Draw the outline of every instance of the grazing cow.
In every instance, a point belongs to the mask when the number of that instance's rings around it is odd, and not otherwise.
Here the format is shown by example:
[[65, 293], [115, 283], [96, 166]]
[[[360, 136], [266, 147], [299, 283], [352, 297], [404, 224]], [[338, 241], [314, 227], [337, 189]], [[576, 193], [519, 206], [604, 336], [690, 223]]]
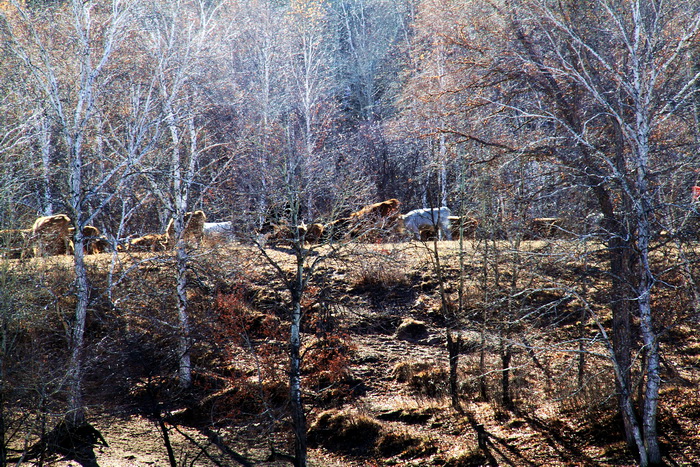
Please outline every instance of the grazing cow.
[[[270, 246], [286, 245], [290, 245], [294, 239], [294, 232], [288, 222], [284, 219], [278, 224], [270, 222], [265, 225], [264, 228], [259, 231], [259, 239], [262, 243], [272, 245]], [[297, 227], [300, 237], [305, 233], [305, 226], [301, 225]]]
[[319, 243], [324, 231], [324, 225], [319, 223], [315, 223], [307, 225], [302, 222], [302, 224], [298, 225], [297, 229], [299, 233], [299, 238], [303, 241], [310, 244], [315, 244]]
[[[187, 212], [183, 217], [183, 226], [182, 239], [187, 243], [193, 243], [198, 246], [201, 242], [204, 234], [203, 232], [206, 219], [206, 215], [203, 211], [199, 210], [194, 212]], [[166, 231], [167, 242], [166, 243], [168, 248], [174, 248], [177, 242], [175, 235], [174, 219], [171, 219], [168, 224]]]
[[147, 234], [143, 236], [129, 239], [127, 246], [127, 251], [134, 252], [154, 252], [165, 251], [167, 247], [167, 234]]
[[232, 240], [234, 238], [233, 229], [233, 225], [231, 221], [224, 222], [204, 223], [203, 226], [203, 240], [209, 244], [215, 244], [219, 242]]
[[30, 245], [32, 234], [32, 229], [9, 229], [7, 230], [0, 230], [0, 249], [2, 249], [2, 257], [9, 259], [21, 259], [32, 255]]
[[325, 231], [334, 238], [340, 238], [348, 234], [357, 237], [362, 236], [364, 240], [378, 239], [378, 233], [384, 233], [398, 225], [400, 202], [396, 199], [391, 199], [381, 202], [368, 205], [346, 217], [338, 219], [324, 226]]
[[561, 228], [562, 220], [561, 218], [553, 218], [537, 218], [531, 219], [528, 226], [528, 230], [525, 235], [525, 239], [539, 239], [554, 238], [559, 236], [564, 232]]
[[355, 220], [364, 220], [368, 218], [383, 218], [396, 217], [398, 214], [398, 209], [401, 203], [396, 199], [390, 199], [385, 201], [365, 206], [360, 210], [350, 215], [350, 219]]
[[443, 206], [439, 208], [423, 209], [417, 209], [401, 216], [405, 228], [414, 233], [416, 239], [421, 239], [421, 227], [425, 231], [427, 227], [439, 227], [441, 233], [445, 239], [451, 239], [450, 224], [450, 220], [451, 212], [449, 208]]
[[323, 235], [324, 231], [324, 225], [320, 223], [313, 223], [308, 225], [305, 237], [306, 242], [310, 244], [315, 244], [319, 243]]
[[36, 220], [32, 228], [32, 235], [34, 243], [34, 255], [38, 257], [45, 256], [73, 254], [73, 243], [71, 239], [70, 230], [71, 220], [66, 214], [59, 214], [57, 215], [41, 217]]
[[[109, 249], [110, 245], [108, 241], [100, 235], [100, 232], [98, 228], [90, 225], [88, 225], [83, 228], [84, 246], [84, 251], [86, 255], [89, 255], [103, 253]], [[71, 238], [74, 240], [75, 228], [70, 228], [69, 230]]]
[[473, 239], [476, 237], [476, 233], [480, 223], [478, 219], [471, 217], [449, 216], [448, 219], [450, 222], [452, 238], [454, 240], [458, 240], [460, 235], [460, 228], [463, 232], [463, 238], [468, 239]]
[[350, 217], [343, 217], [330, 222], [324, 226], [324, 233], [328, 239], [338, 239], [342, 238], [350, 232]]
[[[270, 232], [263, 234], [265, 241], [275, 246], [284, 245], [290, 246], [295, 240], [295, 231], [285, 220], [279, 224], [271, 224]], [[296, 230], [299, 239], [301, 243], [315, 244], [319, 243], [324, 232], [324, 225], [319, 223], [314, 223], [308, 225], [303, 222], [297, 226]]]

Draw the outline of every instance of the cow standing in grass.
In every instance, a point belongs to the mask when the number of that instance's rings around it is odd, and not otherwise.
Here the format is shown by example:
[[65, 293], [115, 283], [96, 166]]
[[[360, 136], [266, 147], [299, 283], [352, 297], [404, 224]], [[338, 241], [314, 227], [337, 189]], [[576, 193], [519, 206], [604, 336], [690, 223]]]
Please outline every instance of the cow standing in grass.
[[[198, 210], [193, 212], [187, 212], [183, 217], [183, 230], [181, 234], [183, 240], [190, 246], [200, 246], [204, 233], [204, 225], [206, 221], [206, 214], [202, 211]], [[173, 249], [176, 245], [177, 241], [175, 229], [175, 219], [171, 219], [168, 224], [166, 230], [166, 244], [168, 249]]]
[[414, 233], [416, 239], [421, 239], [421, 231], [430, 228], [439, 228], [439, 235], [444, 236], [445, 239], [451, 240], [450, 220], [449, 219], [452, 214], [449, 208], [444, 206], [439, 208], [419, 209], [414, 210], [406, 214], [401, 216], [406, 229]]
[[59, 214], [50, 216], [40, 217], [36, 220], [32, 228], [32, 237], [34, 244], [34, 256], [38, 257], [71, 254], [73, 253], [73, 245], [72, 236], [70, 232], [71, 224], [71, 220], [66, 214]]

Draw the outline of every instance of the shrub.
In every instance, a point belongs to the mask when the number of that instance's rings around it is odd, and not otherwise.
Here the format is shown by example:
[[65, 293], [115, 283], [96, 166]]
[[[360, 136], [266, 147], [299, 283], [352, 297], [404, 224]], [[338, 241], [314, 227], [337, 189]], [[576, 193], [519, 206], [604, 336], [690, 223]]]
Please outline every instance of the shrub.
[[448, 393], [448, 381], [449, 375], [447, 369], [443, 368], [437, 368], [431, 363], [420, 363], [400, 363], [394, 369], [394, 378], [400, 382], [406, 382], [417, 394], [429, 397], [441, 397]]
[[400, 362], [394, 367], [393, 372], [393, 376], [396, 381], [401, 382], [409, 382], [414, 375], [419, 372], [424, 371], [430, 368], [432, 364], [425, 362]]
[[381, 293], [387, 293], [398, 287], [410, 285], [403, 268], [391, 260], [391, 258], [374, 258], [370, 257], [360, 263], [356, 270], [352, 271], [351, 276], [351, 282], [353, 285], [353, 290], [358, 293], [369, 292], [376, 294]]
[[392, 457], [397, 456], [403, 459], [410, 459], [427, 456], [437, 452], [437, 447], [433, 441], [404, 432], [397, 433], [391, 432], [383, 435], [377, 444], [376, 450], [378, 454], [384, 457]]
[[425, 323], [409, 318], [405, 318], [396, 330], [396, 338], [409, 341], [417, 341], [425, 338], [429, 335], [427, 327]]
[[374, 448], [381, 432], [382, 425], [371, 417], [355, 413], [333, 410], [329, 410], [320, 414], [310, 428], [308, 435], [309, 446], [321, 446], [332, 451], [339, 451], [354, 454], [365, 454]]

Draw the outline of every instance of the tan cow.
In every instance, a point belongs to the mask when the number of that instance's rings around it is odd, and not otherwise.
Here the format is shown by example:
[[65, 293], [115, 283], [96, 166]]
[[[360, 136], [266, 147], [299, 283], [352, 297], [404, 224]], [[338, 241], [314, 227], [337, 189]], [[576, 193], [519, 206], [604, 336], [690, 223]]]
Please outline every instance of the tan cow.
[[306, 242], [310, 244], [315, 244], [319, 243], [323, 235], [324, 231], [324, 225], [320, 223], [314, 223], [309, 225], [308, 225], [305, 237]]
[[471, 217], [449, 216], [450, 225], [452, 237], [453, 240], [458, 240], [460, 235], [460, 229], [463, 229], [463, 238], [468, 239], [474, 239], [476, 236], [476, 232], [480, 223], [477, 218]]
[[83, 234], [85, 241], [85, 253], [90, 255], [103, 253], [110, 249], [110, 244], [108, 240], [102, 236], [98, 228], [93, 226], [88, 225], [83, 228]]
[[364, 220], [370, 218], [388, 218], [394, 216], [394, 217], [398, 216], [398, 209], [400, 205], [400, 201], [396, 199], [391, 199], [366, 206], [349, 216], [351, 220]]
[[[324, 225], [319, 223], [314, 223], [308, 225], [302, 222], [302, 224], [298, 225], [297, 229], [299, 237], [303, 242], [310, 244], [315, 244], [319, 243], [324, 232]], [[292, 233], [291, 229], [287, 229], [284, 233], [286, 233], [286, 238], [283, 239], [290, 241], [294, 239]]]
[[146, 234], [145, 236], [129, 239], [126, 249], [130, 252], [156, 252], [165, 251], [167, 247], [167, 234]]
[[[103, 237], [102, 237], [98, 228], [90, 225], [88, 225], [83, 228], [84, 245], [84, 251], [86, 255], [90, 255], [103, 253], [110, 248], [109, 242]], [[70, 236], [74, 243], [75, 228], [70, 228], [69, 230]]]
[[[204, 212], [200, 210], [192, 212], [187, 212], [183, 218], [184, 227], [182, 235], [183, 240], [189, 244], [200, 245], [204, 234], [204, 225], [206, 221], [206, 216]], [[166, 235], [167, 239], [166, 243], [167, 247], [171, 249], [175, 247], [177, 240], [175, 236], [174, 219], [171, 219], [168, 224], [166, 231]]]
[[324, 229], [328, 234], [334, 238], [340, 238], [349, 234], [355, 237], [361, 237], [366, 241], [380, 240], [389, 231], [395, 231], [401, 228], [399, 211], [400, 201], [396, 199], [391, 199], [381, 202], [368, 205], [344, 218], [338, 219], [326, 225]]
[[36, 220], [32, 228], [32, 240], [34, 244], [34, 255], [38, 257], [45, 256], [73, 254], [73, 244], [70, 233], [71, 220], [67, 215], [63, 214], [41, 217]]
[[528, 228], [525, 234], [525, 239], [545, 239], [563, 237], [564, 231], [562, 228], [563, 222], [563, 218], [550, 217], [552, 218], [534, 218], [529, 221]]

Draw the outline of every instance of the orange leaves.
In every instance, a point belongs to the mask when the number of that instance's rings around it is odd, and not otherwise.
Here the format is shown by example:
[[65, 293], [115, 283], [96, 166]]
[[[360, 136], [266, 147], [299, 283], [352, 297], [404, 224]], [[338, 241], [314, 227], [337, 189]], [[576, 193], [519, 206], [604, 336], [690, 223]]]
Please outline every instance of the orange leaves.
[[293, 0], [290, 2], [289, 15], [297, 26], [311, 29], [318, 26], [325, 18], [325, 0]]

